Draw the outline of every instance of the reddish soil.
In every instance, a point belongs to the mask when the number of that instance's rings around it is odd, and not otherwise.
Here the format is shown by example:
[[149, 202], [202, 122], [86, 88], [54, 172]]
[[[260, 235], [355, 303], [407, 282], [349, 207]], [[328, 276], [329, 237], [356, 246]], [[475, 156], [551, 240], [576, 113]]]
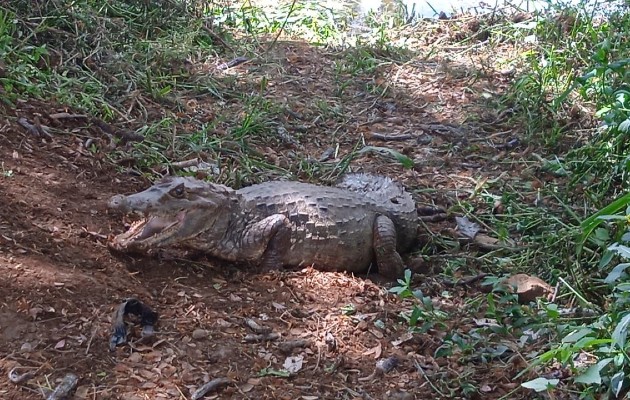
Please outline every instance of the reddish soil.
[[[0, 275], [2, 368], [5, 374], [16, 365], [36, 373], [29, 385], [17, 386], [5, 380], [0, 389], [4, 399], [41, 399], [37, 387], [50, 387], [68, 371], [81, 377], [77, 398], [110, 398], [133, 399], [183, 398], [210, 377], [224, 376], [236, 383], [222, 391], [222, 398], [338, 398], [339, 393], [375, 393], [385, 384], [389, 391], [423, 391], [412, 363], [405, 355], [410, 349], [392, 350], [387, 340], [405, 333], [376, 328], [372, 321], [381, 320], [388, 326], [397, 326], [395, 301], [385, 290], [369, 281], [339, 273], [323, 273], [312, 270], [289, 273], [258, 274], [254, 271], [239, 271], [230, 266], [144, 258], [118, 259], [106, 249], [106, 235], [123, 229], [119, 220], [106, 213], [105, 202], [113, 194], [132, 191], [147, 185], [143, 180], [117, 174], [114, 167], [75, 152], [74, 137], [63, 137], [47, 143], [26, 136], [18, 126], [5, 126], [1, 138], [1, 157], [5, 173], [1, 178]], [[112, 312], [121, 301], [134, 295], [160, 313], [158, 340], [149, 345], [135, 344], [119, 346], [115, 352], [108, 351]], [[304, 364], [299, 374], [292, 378], [257, 377], [263, 368], [281, 369], [287, 355], [303, 356]], [[245, 343], [243, 337], [252, 333], [243, 323], [244, 318], [250, 318], [280, 334], [280, 341], [264, 343]], [[386, 379], [361, 379], [372, 375], [377, 357], [397, 354], [404, 362]], [[293, 339], [306, 339], [307, 347], [282, 352], [280, 343]], [[344, 316], [341, 307], [353, 304], [357, 310], [353, 317]]]
[[[470, 396], [498, 398], [519, 387], [510, 379], [525, 367], [518, 357], [490, 364], [466, 359], [459, 353], [450, 358], [432, 358], [451, 328], [465, 324], [458, 314], [458, 303], [466, 300], [454, 290], [449, 312], [450, 320], [425, 334], [411, 335], [399, 315], [411, 305], [388, 293], [385, 285], [361, 277], [311, 270], [264, 274], [203, 258], [195, 261], [170, 257], [132, 257], [111, 255], [106, 246], [107, 237], [124, 229], [120, 215], [109, 215], [105, 205], [111, 195], [144, 189], [150, 184], [146, 179], [124, 174], [99, 154], [91, 154], [81, 146], [82, 139], [68, 129], [49, 140], [33, 137], [11, 117], [0, 124], [0, 269], [0, 295], [3, 300], [0, 310], [0, 371], [6, 376], [16, 366], [19, 372], [32, 372], [34, 377], [22, 385], [0, 379], [1, 399], [42, 399], [42, 389], [55, 387], [67, 372], [75, 373], [80, 380], [75, 399], [186, 399], [205, 382], [222, 376], [233, 381], [204, 398], [265, 399], [397, 399], [452, 398], [462, 395], [461, 381], [475, 381], [478, 387]], [[109, 349], [112, 313], [128, 297], [137, 297], [160, 314], [155, 341], [141, 344], [136, 335], [111, 353]], [[248, 317], [281, 336], [278, 340], [251, 343], [245, 339], [254, 332], [243, 323]], [[289, 377], [276, 376], [290, 356], [303, 360], [302, 368]], [[387, 374], [375, 373], [376, 363], [396, 356], [399, 365]], [[8, 113], [32, 118], [42, 105], [31, 105], [27, 109]], [[442, 160], [424, 174], [435, 180], [443, 164]], [[305, 339], [304, 346], [288, 350], [286, 341]], [[430, 159], [421, 146], [415, 147], [417, 158]], [[375, 128], [395, 131], [386, 121]]]

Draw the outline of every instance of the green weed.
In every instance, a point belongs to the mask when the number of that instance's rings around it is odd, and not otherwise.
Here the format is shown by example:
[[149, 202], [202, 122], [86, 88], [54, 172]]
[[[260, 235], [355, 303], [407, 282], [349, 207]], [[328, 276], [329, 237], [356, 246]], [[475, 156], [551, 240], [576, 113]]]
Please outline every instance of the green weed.
[[419, 333], [424, 333], [433, 328], [444, 326], [443, 321], [447, 318], [447, 314], [434, 307], [431, 298], [424, 296], [421, 290], [417, 289], [412, 289], [411, 271], [407, 269], [404, 273], [404, 278], [398, 280], [398, 285], [391, 288], [389, 292], [394, 294], [403, 299], [414, 299], [414, 304], [410, 311], [401, 312], [400, 316], [406, 323], [412, 331]]

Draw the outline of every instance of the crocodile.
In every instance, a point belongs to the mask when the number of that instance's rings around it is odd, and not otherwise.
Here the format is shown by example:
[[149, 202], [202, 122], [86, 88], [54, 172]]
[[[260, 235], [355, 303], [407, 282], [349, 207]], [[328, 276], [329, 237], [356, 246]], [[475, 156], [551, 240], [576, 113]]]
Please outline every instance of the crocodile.
[[203, 252], [224, 260], [258, 265], [266, 269], [309, 266], [322, 270], [348, 271], [356, 273], [368, 270], [374, 261], [380, 274], [389, 278], [398, 278], [403, 274], [404, 264], [400, 254], [410, 249], [415, 242], [418, 220], [415, 204], [410, 194], [398, 183], [388, 178], [366, 174], [349, 174], [335, 187], [288, 181], [270, 181], [236, 190], [226, 186], [188, 177], [166, 177], [146, 190], [130, 195], [116, 195], [109, 200], [109, 209], [129, 213], [140, 213], [145, 218], [132, 224], [128, 231], [109, 239], [108, 246], [115, 251], [148, 253], [155, 249], [176, 245]]

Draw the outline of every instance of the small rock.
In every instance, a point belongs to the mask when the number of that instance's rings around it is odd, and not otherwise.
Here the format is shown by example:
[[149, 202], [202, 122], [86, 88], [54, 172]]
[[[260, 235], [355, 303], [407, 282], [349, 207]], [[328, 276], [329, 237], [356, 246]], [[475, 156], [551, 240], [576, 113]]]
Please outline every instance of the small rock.
[[553, 293], [553, 288], [543, 280], [537, 277], [524, 274], [517, 274], [503, 280], [503, 284], [516, 293], [518, 297], [519, 303], [524, 304], [534, 301], [539, 297], [545, 297], [549, 298]]
[[21, 345], [20, 352], [24, 353], [28, 353], [32, 352], [33, 348], [33, 346], [29, 343], [27, 342]]
[[199, 340], [204, 339], [208, 337], [208, 331], [204, 329], [195, 329], [192, 333], [192, 338], [196, 340]]

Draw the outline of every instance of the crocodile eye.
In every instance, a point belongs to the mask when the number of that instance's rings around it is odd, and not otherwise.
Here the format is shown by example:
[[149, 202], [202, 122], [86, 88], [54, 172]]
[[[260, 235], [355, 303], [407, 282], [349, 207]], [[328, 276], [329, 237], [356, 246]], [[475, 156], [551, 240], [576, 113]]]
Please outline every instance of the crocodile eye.
[[183, 198], [185, 193], [185, 189], [184, 184], [181, 184], [179, 185], [170, 191], [170, 193], [173, 197], [178, 198]]

